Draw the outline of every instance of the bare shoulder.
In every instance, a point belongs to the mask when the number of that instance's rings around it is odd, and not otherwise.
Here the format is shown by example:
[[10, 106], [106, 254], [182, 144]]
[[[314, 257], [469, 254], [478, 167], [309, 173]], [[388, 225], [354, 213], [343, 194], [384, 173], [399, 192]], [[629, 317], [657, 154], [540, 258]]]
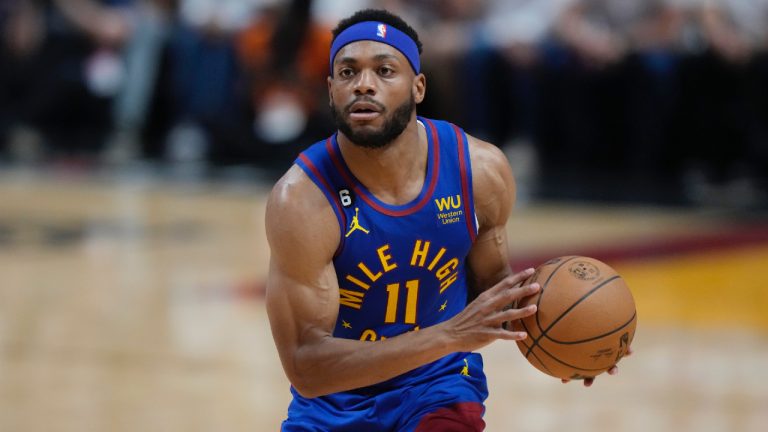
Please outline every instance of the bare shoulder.
[[330, 262], [340, 240], [340, 232], [336, 216], [324, 194], [298, 166], [293, 165], [275, 185], [270, 193], [266, 208], [266, 232], [273, 258], [279, 264], [283, 258], [289, 259], [293, 268], [300, 272], [302, 264], [315, 266], [324, 263]]
[[496, 187], [501, 186], [494, 183], [500, 180], [507, 181], [512, 181], [513, 177], [511, 168], [505, 154], [497, 146], [474, 137], [468, 135], [470, 158], [473, 169], [473, 182], [480, 182], [475, 187], [479, 186]]
[[493, 225], [507, 218], [515, 201], [516, 189], [513, 173], [506, 156], [497, 146], [471, 136], [467, 134], [468, 138], [470, 158], [472, 167], [472, 178], [476, 212], [481, 226], [489, 224]]

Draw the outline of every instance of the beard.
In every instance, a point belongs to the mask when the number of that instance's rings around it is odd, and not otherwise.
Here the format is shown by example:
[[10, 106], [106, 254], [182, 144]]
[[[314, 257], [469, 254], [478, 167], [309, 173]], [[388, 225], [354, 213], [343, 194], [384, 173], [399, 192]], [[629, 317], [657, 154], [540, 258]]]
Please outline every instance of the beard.
[[[358, 146], [371, 149], [376, 149], [384, 147], [400, 136], [409, 123], [412, 114], [416, 108], [416, 104], [412, 94], [409, 99], [395, 109], [390, 117], [385, 119], [384, 125], [378, 130], [354, 130], [346, 117], [352, 104], [360, 99], [354, 101], [346, 106], [343, 110], [338, 109], [332, 102], [331, 106], [332, 114], [337, 127], [352, 143]], [[375, 103], [373, 100], [367, 97], [361, 97], [367, 102]], [[382, 109], [381, 114], [385, 115], [388, 110]], [[379, 107], [384, 108], [381, 104], [376, 103]]]

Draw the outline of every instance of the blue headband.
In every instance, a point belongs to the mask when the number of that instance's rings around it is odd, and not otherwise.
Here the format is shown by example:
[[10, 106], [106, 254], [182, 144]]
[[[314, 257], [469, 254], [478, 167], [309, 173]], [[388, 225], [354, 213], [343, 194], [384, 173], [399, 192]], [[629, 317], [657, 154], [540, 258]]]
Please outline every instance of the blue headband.
[[420, 71], [420, 64], [418, 48], [414, 40], [406, 34], [392, 26], [378, 22], [368, 21], [364, 21], [350, 26], [337, 36], [332, 45], [330, 55], [330, 64], [331, 76], [333, 76], [333, 62], [336, 55], [341, 48], [351, 43], [364, 40], [376, 41], [390, 45], [402, 53], [408, 60], [417, 75]]

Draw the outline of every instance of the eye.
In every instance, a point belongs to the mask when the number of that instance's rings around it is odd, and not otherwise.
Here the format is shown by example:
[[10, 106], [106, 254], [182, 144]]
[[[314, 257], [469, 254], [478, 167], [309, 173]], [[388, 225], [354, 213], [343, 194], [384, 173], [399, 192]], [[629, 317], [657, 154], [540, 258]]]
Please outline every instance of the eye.
[[346, 79], [352, 77], [354, 73], [352, 69], [350, 68], [343, 68], [338, 71], [338, 76], [343, 79]]
[[389, 76], [395, 73], [394, 69], [388, 66], [381, 66], [379, 69], [379, 74], [382, 76]]

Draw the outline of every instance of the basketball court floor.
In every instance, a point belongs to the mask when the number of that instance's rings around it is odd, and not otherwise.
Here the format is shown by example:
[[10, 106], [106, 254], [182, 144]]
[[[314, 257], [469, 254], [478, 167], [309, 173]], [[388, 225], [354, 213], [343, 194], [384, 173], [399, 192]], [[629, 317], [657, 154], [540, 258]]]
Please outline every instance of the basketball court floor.
[[[269, 259], [262, 222], [268, 182], [180, 182], [151, 176], [10, 169], [0, 174], [0, 431], [18, 432], [189, 431], [278, 431], [289, 399], [288, 386], [273, 345], [263, 303], [263, 284]], [[768, 226], [768, 216], [714, 210], [534, 203], [519, 207], [508, 227], [516, 268], [564, 254], [590, 255], [605, 260], [623, 275], [635, 295], [639, 318], [632, 357], [622, 360], [618, 377], [600, 377], [589, 390], [576, 383], [564, 385], [529, 366], [513, 344], [497, 342], [483, 349], [491, 393], [486, 418], [488, 431], [699, 431], [768, 431]]]

